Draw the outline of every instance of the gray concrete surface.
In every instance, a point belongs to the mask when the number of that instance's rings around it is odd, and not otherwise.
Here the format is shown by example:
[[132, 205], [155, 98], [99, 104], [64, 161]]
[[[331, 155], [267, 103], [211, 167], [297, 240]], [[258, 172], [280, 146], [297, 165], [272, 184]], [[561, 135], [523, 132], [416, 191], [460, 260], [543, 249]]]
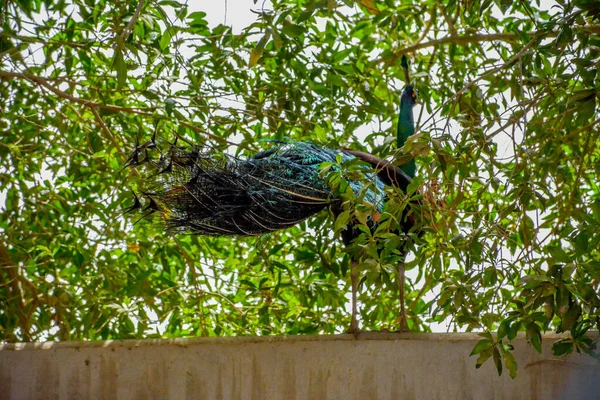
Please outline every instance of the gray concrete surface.
[[325, 399], [600, 399], [600, 366], [590, 357], [575, 354], [567, 357], [552, 357], [550, 347], [557, 336], [546, 336], [543, 341], [544, 353], [541, 357], [519, 337], [514, 342], [519, 369], [517, 378], [513, 380], [506, 373], [499, 377], [490, 359], [481, 369], [475, 369], [475, 357], [468, 357], [471, 350], [480, 337], [473, 334], [418, 334], [366, 333], [355, 339], [351, 335], [287, 337], [248, 337], [163, 340], [13, 344], [0, 345], [0, 399], [223, 399], [284, 399], [288, 400]]

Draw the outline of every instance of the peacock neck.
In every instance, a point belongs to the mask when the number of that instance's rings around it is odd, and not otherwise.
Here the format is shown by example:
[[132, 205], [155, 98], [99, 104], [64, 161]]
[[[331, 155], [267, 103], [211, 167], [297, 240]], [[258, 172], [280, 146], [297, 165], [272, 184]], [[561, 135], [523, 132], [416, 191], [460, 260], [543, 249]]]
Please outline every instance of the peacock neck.
[[[404, 145], [409, 137], [415, 133], [413, 110], [412, 111], [413, 105], [411, 101], [405, 101], [404, 95], [401, 100], [400, 113], [398, 121], [397, 138], [397, 147], [400, 148]], [[414, 159], [412, 159], [406, 164], [399, 167], [412, 178], [415, 176], [416, 170], [416, 165]]]

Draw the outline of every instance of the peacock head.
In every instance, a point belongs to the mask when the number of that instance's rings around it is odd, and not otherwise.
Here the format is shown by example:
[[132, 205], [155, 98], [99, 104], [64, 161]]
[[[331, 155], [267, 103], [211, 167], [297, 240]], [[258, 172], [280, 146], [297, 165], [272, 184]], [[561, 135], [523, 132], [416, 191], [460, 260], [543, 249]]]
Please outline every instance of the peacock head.
[[413, 87], [409, 85], [404, 88], [404, 89], [402, 93], [401, 100], [401, 108], [405, 108], [409, 110], [413, 110], [412, 109], [416, 104], [418, 104], [418, 99], [417, 94]]
[[403, 91], [401, 98], [401, 110], [404, 109], [406, 113], [408, 111], [412, 111], [412, 108], [418, 103], [417, 96], [416, 92], [411, 84], [410, 76], [409, 71], [408, 59], [406, 55], [402, 55], [401, 64], [404, 73], [405, 81], [406, 85]]

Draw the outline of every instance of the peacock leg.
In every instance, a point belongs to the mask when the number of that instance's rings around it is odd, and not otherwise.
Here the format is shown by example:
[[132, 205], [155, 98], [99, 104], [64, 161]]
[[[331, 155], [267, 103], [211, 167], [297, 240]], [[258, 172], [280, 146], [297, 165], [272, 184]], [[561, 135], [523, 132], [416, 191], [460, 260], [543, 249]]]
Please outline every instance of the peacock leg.
[[351, 274], [352, 296], [352, 301], [351, 306], [352, 310], [351, 321], [350, 327], [345, 332], [357, 336], [360, 331], [357, 320], [357, 294], [359, 274], [358, 266], [358, 262], [352, 259], [351, 264]]
[[404, 261], [398, 262], [398, 274], [399, 272], [398, 281], [399, 293], [400, 311], [398, 320], [399, 328], [399, 332], [406, 332], [410, 331], [407, 322], [405, 306], [405, 270]]

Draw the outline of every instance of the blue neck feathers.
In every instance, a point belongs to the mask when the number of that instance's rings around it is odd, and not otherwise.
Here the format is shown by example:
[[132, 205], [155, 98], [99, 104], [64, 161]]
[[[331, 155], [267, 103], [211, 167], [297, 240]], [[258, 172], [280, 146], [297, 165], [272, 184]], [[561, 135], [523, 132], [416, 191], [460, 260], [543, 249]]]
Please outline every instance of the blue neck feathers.
[[[413, 112], [413, 108], [416, 103], [414, 92], [412, 86], [406, 86], [402, 93], [401, 100], [397, 131], [397, 147], [400, 148], [404, 145], [409, 137], [415, 133], [415, 128]], [[416, 171], [416, 165], [414, 159], [412, 159], [406, 164], [399, 167], [412, 178], [414, 178]]]

